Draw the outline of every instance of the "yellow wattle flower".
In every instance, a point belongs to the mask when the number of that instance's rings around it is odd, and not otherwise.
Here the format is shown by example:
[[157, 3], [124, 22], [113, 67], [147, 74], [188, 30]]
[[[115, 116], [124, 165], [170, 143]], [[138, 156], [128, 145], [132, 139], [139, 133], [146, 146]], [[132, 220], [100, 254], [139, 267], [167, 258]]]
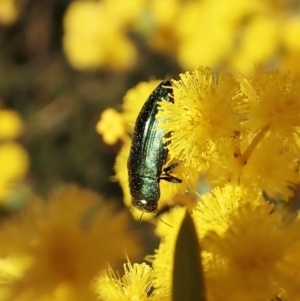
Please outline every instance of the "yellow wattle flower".
[[[19, 271], [10, 272], [11, 278], [5, 287], [9, 293], [9, 297], [2, 301], [19, 299], [24, 301], [35, 300], [45, 297], [54, 300], [60, 300], [57, 295], [64, 296], [63, 300], [94, 300], [95, 296], [90, 287], [90, 283], [96, 275], [106, 268], [107, 262], [115, 263], [124, 258], [124, 251], [133, 256], [139, 252], [139, 247], [126, 229], [128, 225], [128, 214], [124, 212], [115, 212], [112, 206], [104, 202], [102, 198], [93, 192], [75, 187], [71, 187], [51, 197], [48, 202], [39, 200], [30, 202], [21, 214], [2, 223], [0, 231], [0, 240], [2, 244], [0, 255], [2, 259], [12, 258], [12, 265], [17, 258], [22, 264]], [[0, 272], [0, 276], [8, 272], [8, 266], [0, 265], [4, 270]]]
[[132, 42], [125, 36], [123, 27], [125, 21], [113, 15], [111, 8], [105, 1], [74, 1], [69, 6], [64, 17], [64, 30], [63, 45], [64, 51], [68, 60], [73, 67], [80, 70], [93, 70], [105, 67], [111, 68], [116, 70], [125, 69], [132, 66], [136, 58], [136, 50]]
[[199, 67], [191, 73], [180, 74], [181, 80], [177, 81], [172, 81], [172, 85], [174, 93], [174, 104], [162, 101], [157, 117], [161, 123], [159, 127], [172, 134], [169, 138], [165, 138], [165, 142], [169, 142], [168, 147], [171, 157], [176, 158], [183, 161], [187, 166], [191, 166], [199, 170], [205, 170], [209, 160], [219, 143], [231, 143], [234, 139], [235, 133], [240, 130], [239, 119], [239, 115], [236, 111], [236, 107], [240, 100], [239, 87], [239, 83], [230, 75], [222, 72], [219, 76], [212, 73], [210, 69]]
[[256, 133], [266, 126], [269, 126], [269, 132], [273, 139], [281, 139], [289, 147], [297, 147], [299, 152], [300, 142], [300, 104], [299, 100], [300, 90], [300, 76], [288, 72], [284, 73], [277, 70], [266, 72], [261, 72], [257, 71], [255, 75], [249, 79], [244, 79], [241, 85], [241, 89], [245, 96], [244, 102], [240, 109], [241, 113], [246, 115], [243, 125], [249, 130]]
[[18, 113], [12, 110], [2, 109], [4, 110], [0, 110], [0, 139], [13, 139], [19, 136], [22, 132], [24, 128], [24, 125], [22, 120]]
[[108, 300], [106, 299], [123, 301], [132, 300], [145, 300], [153, 301], [164, 300], [163, 290], [152, 292], [151, 291], [153, 284], [153, 280], [155, 276], [155, 273], [152, 268], [148, 265], [144, 263], [140, 264], [131, 264], [129, 260], [123, 265], [124, 269], [124, 275], [120, 277], [119, 273], [115, 273], [111, 267], [104, 273], [102, 275], [98, 276], [94, 283], [94, 289], [98, 295], [99, 298], [103, 300]]
[[105, 143], [110, 145], [114, 144], [120, 139], [124, 139], [125, 133], [125, 128], [124, 121], [122, 115], [115, 110], [111, 108], [109, 108], [102, 112], [100, 119], [96, 125], [96, 129], [99, 134], [102, 135], [103, 139]]

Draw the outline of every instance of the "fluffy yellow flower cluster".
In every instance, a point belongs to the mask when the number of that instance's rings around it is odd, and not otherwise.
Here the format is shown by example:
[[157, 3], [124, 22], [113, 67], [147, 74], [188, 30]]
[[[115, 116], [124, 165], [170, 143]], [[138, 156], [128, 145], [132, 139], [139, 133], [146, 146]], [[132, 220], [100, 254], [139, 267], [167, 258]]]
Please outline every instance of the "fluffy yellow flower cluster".
[[[129, 0], [125, 3], [120, 0], [88, 1], [77, 1], [69, 5], [64, 21], [64, 34], [63, 42], [66, 55], [71, 64], [77, 69], [93, 69], [101, 67], [117, 69], [123, 69], [134, 65], [136, 61], [138, 42], [142, 40], [153, 49], [162, 51], [175, 57], [179, 64], [185, 69], [192, 69], [199, 65], [214, 67], [226, 67], [248, 74], [253, 73], [255, 65], [286, 67], [299, 73], [297, 61], [300, 56], [300, 48], [299, 35], [300, 31], [299, 12], [299, 6], [296, 0], [272, 1], [247, 0], [242, 2], [238, 0], [229, 0], [225, 3], [221, 0], [196, 0], [192, 1], [170, 0]], [[129, 39], [130, 34], [138, 39]]]
[[214, 74], [208, 69], [198, 68], [192, 73], [181, 74], [181, 80], [172, 82], [175, 100], [174, 104], [162, 101], [157, 118], [161, 119], [160, 126], [167, 132], [172, 132], [172, 136], [164, 140], [169, 143], [168, 147], [171, 157], [179, 160], [205, 174], [212, 187], [218, 187], [228, 183], [242, 184], [248, 187], [256, 188], [273, 198], [277, 197], [286, 200], [293, 194], [293, 189], [299, 181], [298, 164], [300, 141], [300, 103], [299, 99], [300, 87], [300, 77], [292, 74], [276, 71], [258, 72], [251, 78], [238, 80], [226, 73]]
[[[203, 197], [194, 210], [192, 216], [197, 232], [195, 239], [201, 242], [202, 250], [193, 241], [192, 229], [181, 230], [186, 223], [185, 212], [183, 208], [175, 208], [169, 213], [163, 215], [163, 219], [174, 226], [171, 230], [162, 223], [158, 224], [157, 233], [161, 238], [161, 243], [155, 255], [149, 256], [147, 260], [152, 261], [152, 270], [147, 264], [131, 265], [126, 269], [124, 277], [116, 276], [111, 269], [105, 274], [100, 275], [96, 282], [96, 289], [101, 299], [105, 300], [110, 297], [114, 300], [125, 300], [139, 298], [139, 300], [181, 300], [173, 294], [180, 294], [180, 291], [193, 290], [186, 294], [184, 300], [213, 301], [226, 300], [299, 300], [300, 294], [300, 283], [297, 276], [300, 270], [299, 259], [300, 244], [298, 237], [300, 226], [299, 218], [292, 224], [288, 225], [283, 222], [280, 214], [274, 212], [274, 206], [269, 204], [256, 192], [241, 186], [237, 187], [227, 185], [222, 189], [216, 189], [210, 194]], [[180, 239], [177, 231], [183, 231]], [[154, 288], [149, 294], [149, 286]], [[200, 298], [189, 298], [196, 295]], [[198, 266], [199, 261], [203, 263]]]
[[[180, 283], [182, 291], [195, 290], [193, 297], [187, 295], [185, 300], [206, 300], [210, 301], [229, 300], [300, 300], [300, 283], [297, 276], [300, 272], [300, 245], [298, 237], [300, 232], [300, 219], [296, 217], [298, 206], [297, 192], [299, 184], [300, 124], [300, 76], [275, 70], [266, 72], [258, 71], [251, 77], [234, 77], [225, 71], [215, 75], [210, 69], [200, 67], [191, 73], [180, 74], [180, 80], [172, 80], [174, 103], [162, 100], [159, 105], [159, 112], [156, 117], [159, 121], [159, 127], [170, 133], [165, 139], [171, 160], [182, 162], [175, 173], [186, 185], [177, 184], [171, 193], [161, 182], [162, 199], [159, 204], [177, 203], [176, 196], [188, 188], [199, 192], [204, 178], [210, 187], [209, 193], [198, 195], [191, 211], [195, 232], [194, 239], [191, 230], [186, 230], [186, 209], [176, 207], [162, 216], [162, 220], [174, 228], [167, 227], [164, 223], [158, 223], [156, 231], [162, 242], [154, 255], [147, 257], [152, 263], [151, 274], [148, 266], [130, 264], [123, 277], [117, 276], [111, 270], [99, 277], [97, 291], [102, 300], [114, 295], [119, 300], [138, 297], [142, 300], [180, 300], [181, 293], [176, 288]], [[140, 98], [146, 99], [147, 95], [139, 94], [138, 89], [129, 91], [125, 98], [123, 119], [132, 124], [142, 104]], [[129, 200], [126, 164], [130, 140], [126, 135], [124, 147], [116, 160], [116, 174], [124, 189], [126, 204]], [[108, 294], [109, 288], [101, 289], [101, 283], [109, 284], [111, 292], [122, 289], [122, 296], [116, 293]], [[181, 196], [181, 204], [190, 204], [189, 197]], [[158, 83], [149, 83], [148, 95]], [[142, 294], [149, 291], [149, 286], [154, 286], [150, 294]], [[191, 264], [192, 257], [197, 264]], [[123, 279], [131, 279], [129, 284]], [[133, 131], [126, 129], [129, 134]]]
[[[251, 78], [242, 77], [238, 80], [228, 73], [212, 74], [209, 68], [198, 68], [192, 73], [181, 74], [181, 79], [172, 81], [175, 103], [162, 101], [157, 116], [160, 121], [159, 127], [173, 134], [167, 138], [170, 160], [182, 162], [175, 171], [175, 175], [185, 180], [183, 185], [175, 185], [162, 181], [162, 193], [160, 205], [172, 204], [172, 199], [177, 196], [175, 203], [188, 205], [190, 201], [179, 196], [187, 191], [195, 191], [199, 178], [204, 176], [211, 188], [223, 186], [227, 183], [241, 184], [262, 191], [270, 198], [288, 201], [293, 194], [299, 180], [298, 163], [300, 144], [299, 136], [300, 132], [300, 104], [298, 97], [300, 90], [299, 76], [277, 71], [258, 72]], [[124, 145], [116, 160], [116, 179], [120, 181], [125, 197], [125, 203], [130, 207], [131, 199], [128, 188], [127, 161], [130, 145], [130, 137], [132, 133], [135, 119], [144, 101], [154, 88], [158, 85], [158, 81], [153, 81], [149, 83], [141, 83], [125, 95], [122, 115], [118, 113], [116, 120], [111, 114], [108, 122], [104, 114], [99, 122], [97, 128], [103, 128], [102, 134], [109, 137], [114, 142], [118, 139], [124, 140]], [[139, 212], [132, 208], [133, 216], [140, 216]]]
[[[29, 167], [29, 157], [26, 150], [18, 143], [14, 141], [22, 132], [24, 126], [20, 116], [15, 111], [3, 109], [0, 112], [0, 186], [0, 203], [3, 205], [11, 205], [12, 193], [16, 194], [18, 190], [17, 185], [25, 176]], [[14, 207], [17, 204], [13, 204]]]
[[52, 196], [48, 201], [38, 199], [29, 201], [26, 207], [19, 215], [1, 222], [0, 233], [1, 248], [0, 253], [0, 297], [1, 301], [17, 300], [22, 301], [42, 300], [46, 301], [55, 300], [59, 301], [76, 300], [92, 301], [98, 299], [92, 288], [92, 280], [107, 267], [107, 262], [116, 264], [125, 258], [125, 253], [131, 256], [138, 254], [139, 248], [132, 236], [127, 232], [129, 215], [125, 212], [116, 212], [111, 205], [106, 204], [103, 199], [93, 192], [75, 187], [70, 187]]
[[77, 69], [96, 69], [100, 67], [105, 67], [115, 69], [124, 69], [131, 65], [135, 60], [136, 50], [131, 41], [126, 37], [125, 32], [127, 26], [131, 19], [136, 13], [136, 7], [139, 1], [133, 0], [126, 1], [126, 9], [124, 9], [124, 3], [119, 0], [106, 0], [104, 1], [75, 1], [70, 4], [64, 18], [64, 30], [63, 45], [66, 56], [73, 67]]
[[[296, 276], [299, 272], [299, 256], [300, 246], [298, 238], [300, 227], [299, 219], [288, 225], [283, 222], [280, 214], [274, 211], [274, 206], [267, 203], [258, 192], [241, 186], [226, 185], [223, 189], [216, 188], [210, 194], [204, 195], [193, 211], [192, 216], [197, 232], [197, 237], [202, 247], [202, 252], [197, 254], [201, 259], [205, 278], [204, 285], [205, 300], [270, 300], [276, 296], [280, 296], [284, 300], [299, 300], [300, 294], [300, 283]], [[168, 283], [165, 293], [171, 296], [174, 291], [172, 287], [172, 277], [178, 277], [191, 279], [195, 276], [191, 273], [186, 275], [175, 275], [173, 270], [175, 247], [179, 225], [184, 215], [184, 209], [177, 208], [162, 217], [174, 226], [174, 231], [162, 229], [163, 224], [158, 225], [157, 233], [163, 239], [153, 258], [153, 269], [157, 274], [152, 284], [159, 289], [164, 284]], [[188, 264], [188, 258], [181, 258], [181, 265]], [[196, 289], [200, 289], [202, 283], [198, 283]], [[186, 285], [182, 279], [182, 286]]]

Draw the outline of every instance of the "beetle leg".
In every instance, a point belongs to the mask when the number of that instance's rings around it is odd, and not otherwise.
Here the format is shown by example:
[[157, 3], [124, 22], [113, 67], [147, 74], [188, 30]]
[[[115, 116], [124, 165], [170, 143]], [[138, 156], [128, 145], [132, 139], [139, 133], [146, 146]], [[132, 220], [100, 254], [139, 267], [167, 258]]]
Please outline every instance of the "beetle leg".
[[163, 169], [163, 173], [161, 177], [158, 179], [163, 180], [173, 183], [182, 183], [182, 180], [170, 174], [181, 162], [176, 162], [168, 166]]
[[163, 172], [168, 175], [170, 173], [182, 162], [178, 161], [180, 162], [176, 162], [168, 166], [163, 169]]
[[160, 180], [164, 180], [172, 183], [182, 183], [182, 180], [174, 176], [167, 174], [165, 174], [167, 175], [159, 178]]

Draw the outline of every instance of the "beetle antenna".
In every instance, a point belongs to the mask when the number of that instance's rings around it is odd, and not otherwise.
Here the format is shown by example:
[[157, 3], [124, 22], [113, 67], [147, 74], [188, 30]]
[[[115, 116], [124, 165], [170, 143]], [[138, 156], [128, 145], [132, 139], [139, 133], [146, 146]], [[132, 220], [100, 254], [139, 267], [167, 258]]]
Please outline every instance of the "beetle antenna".
[[172, 226], [161, 219], [157, 213], [155, 213], [155, 217], [160, 221], [172, 228], [174, 227]]
[[141, 224], [142, 222], [142, 218], [144, 213], [143, 211], [139, 220], [139, 223], [138, 228], [140, 229]]

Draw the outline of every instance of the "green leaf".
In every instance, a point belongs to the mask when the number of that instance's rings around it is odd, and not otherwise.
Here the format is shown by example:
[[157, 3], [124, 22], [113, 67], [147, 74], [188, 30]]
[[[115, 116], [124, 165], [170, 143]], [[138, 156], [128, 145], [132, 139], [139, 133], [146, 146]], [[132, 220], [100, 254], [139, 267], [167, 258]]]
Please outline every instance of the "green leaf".
[[201, 257], [200, 248], [196, 231], [193, 221], [189, 213], [187, 211], [186, 213], [179, 231], [175, 247], [173, 274], [173, 285], [172, 289], [173, 301], [206, 301], [203, 271], [201, 261]]

